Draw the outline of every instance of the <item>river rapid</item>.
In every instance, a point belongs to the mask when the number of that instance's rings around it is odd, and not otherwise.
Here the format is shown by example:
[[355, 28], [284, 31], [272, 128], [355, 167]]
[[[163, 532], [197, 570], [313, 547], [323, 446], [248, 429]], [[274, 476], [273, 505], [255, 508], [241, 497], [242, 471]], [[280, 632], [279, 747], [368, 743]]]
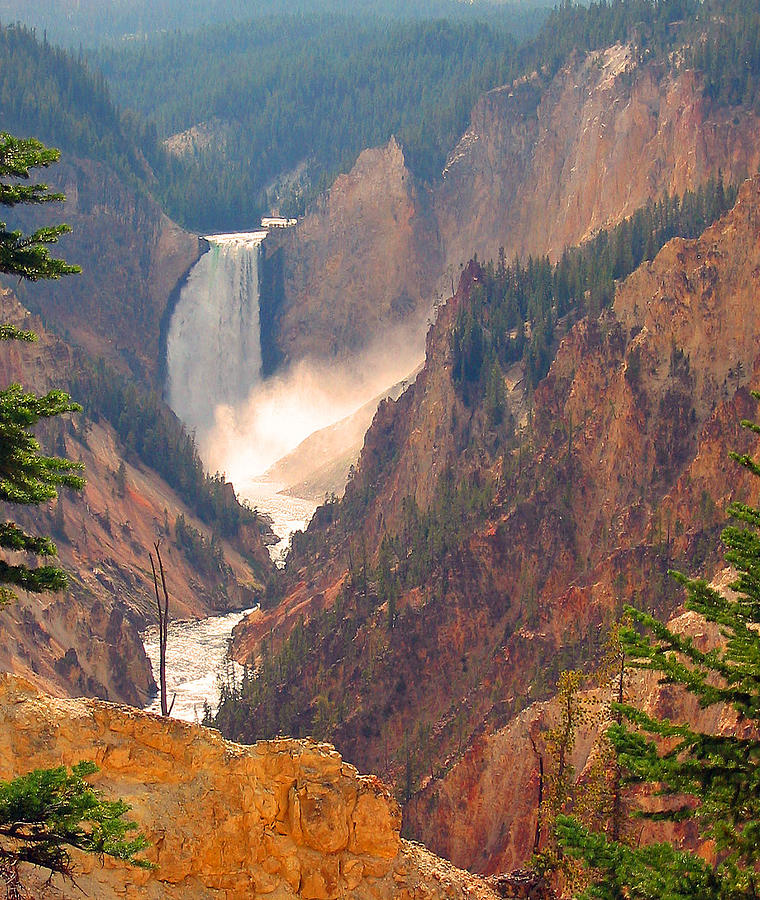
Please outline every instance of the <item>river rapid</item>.
[[[181, 621], [170, 621], [167, 642], [167, 691], [169, 702], [175, 697], [172, 717], [187, 721], [200, 721], [203, 717], [205, 703], [214, 711], [219, 700], [222, 679], [240, 673], [240, 667], [229, 659], [228, 651], [232, 630], [251, 610], [244, 610], [199, 620]], [[279, 493], [281, 485], [259, 480], [252, 480], [236, 485], [238, 494], [272, 518], [273, 529], [280, 539], [279, 543], [270, 547], [270, 553], [277, 564], [282, 566], [293, 531], [305, 528], [316, 507], [314, 501]], [[158, 626], [152, 626], [141, 635], [156, 678], [159, 670]], [[160, 698], [156, 697], [145, 709], [152, 712], [160, 712]]]

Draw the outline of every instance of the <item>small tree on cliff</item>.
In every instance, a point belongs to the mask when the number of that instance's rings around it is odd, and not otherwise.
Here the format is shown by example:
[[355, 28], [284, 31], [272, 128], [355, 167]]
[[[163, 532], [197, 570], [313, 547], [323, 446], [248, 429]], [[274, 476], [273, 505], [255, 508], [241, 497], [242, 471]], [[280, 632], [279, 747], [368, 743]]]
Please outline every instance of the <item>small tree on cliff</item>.
[[[13, 504], [37, 504], [56, 498], [59, 485], [81, 490], [85, 482], [80, 474], [82, 466], [67, 459], [43, 455], [32, 431], [38, 420], [81, 409], [64, 392], [53, 390], [42, 396], [24, 391], [20, 385], [12, 384], [0, 391], [0, 500]], [[5, 133], [0, 135], [0, 205], [11, 207], [21, 204], [39, 204], [64, 200], [63, 195], [51, 193], [46, 184], [28, 184], [30, 169], [47, 166], [58, 159], [59, 153], [32, 139], [20, 140]], [[69, 229], [65, 224], [41, 228], [29, 234], [8, 230], [4, 222], [0, 222], [0, 272], [32, 281], [58, 278], [63, 275], [78, 272], [79, 268], [50, 256], [48, 246]], [[28, 566], [0, 560], [0, 604], [14, 598], [12, 585], [34, 592], [61, 590], [66, 584], [66, 574], [55, 565]], [[57, 548], [48, 537], [30, 535], [12, 521], [0, 522], [0, 548], [11, 551], [22, 551], [45, 557], [55, 557]], [[0, 327], [0, 340], [36, 341], [36, 334], [3, 323]]]
[[[720, 627], [724, 642], [709, 652], [700, 651], [690, 638], [676, 634], [651, 615], [628, 608], [635, 625], [622, 629], [621, 638], [631, 664], [660, 674], [663, 682], [681, 685], [705, 708], [720, 703], [736, 711], [737, 727], [734, 734], [702, 733], [689, 726], [654, 717], [628, 704], [617, 707], [629, 724], [615, 723], [607, 731], [628, 784], [653, 784], [668, 800], [665, 811], [654, 817], [676, 821], [695, 820], [703, 837], [712, 841], [719, 860], [713, 868], [695, 854], [678, 852], [668, 844], [639, 847], [587, 830], [572, 818], [561, 817], [558, 822], [559, 835], [568, 851], [586, 860], [593, 877], [585, 896], [615, 900], [619, 898], [683, 898], [747, 900], [760, 895], [760, 626], [760, 509], [736, 501], [728, 509], [734, 521], [722, 534], [726, 558], [739, 575], [731, 586], [736, 596], [726, 597], [701, 580], [692, 580], [679, 573], [672, 573], [687, 588], [686, 606]], [[731, 456], [754, 475], [760, 477], [760, 465], [751, 456]], [[744, 421], [742, 425], [760, 435], [760, 425]]]
[[[84, 761], [69, 771], [63, 767], [34, 771], [8, 782], [0, 782], [0, 878], [5, 884], [7, 898], [21, 897], [19, 863], [28, 863], [71, 877], [72, 863], [68, 847], [127, 860], [141, 866], [150, 865], [134, 856], [148, 844], [141, 835], [128, 840], [127, 835], [137, 827], [124, 818], [129, 807], [121, 801], [104, 800], [84, 779], [96, 771], [95, 765]], [[57, 497], [57, 487], [83, 488], [82, 465], [60, 457], [44, 456], [32, 431], [38, 420], [81, 409], [65, 393], [55, 390], [41, 396], [25, 391], [17, 383], [0, 390], [0, 500], [13, 504], [38, 504]], [[21, 140], [0, 132], [0, 205], [11, 207], [21, 203], [37, 204], [64, 200], [63, 195], [51, 193], [45, 184], [28, 184], [30, 169], [49, 166], [60, 154], [32, 139]], [[0, 221], [0, 272], [33, 281], [79, 272], [79, 268], [50, 256], [47, 245], [55, 242], [69, 228], [65, 224], [41, 228], [27, 235], [7, 229]], [[65, 572], [55, 565], [34, 566], [0, 560], [0, 606], [16, 596], [9, 585], [34, 592], [62, 590], [67, 584]], [[49, 537], [28, 535], [15, 522], [0, 523], [0, 547], [9, 551], [20, 551], [53, 558], [57, 549]], [[0, 324], [0, 340], [36, 341], [36, 335], [8, 324]]]
[[74, 874], [70, 848], [126, 860], [143, 868], [151, 868], [151, 864], [135, 856], [148, 845], [143, 835], [127, 836], [138, 827], [124, 817], [130, 808], [123, 802], [106, 800], [84, 780], [98, 770], [92, 763], [82, 762], [68, 770], [64, 767], [34, 771], [8, 782], [0, 782], [0, 877], [6, 882], [6, 892], [9, 897], [21, 896], [18, 863], [27, 863], [71, 878]]

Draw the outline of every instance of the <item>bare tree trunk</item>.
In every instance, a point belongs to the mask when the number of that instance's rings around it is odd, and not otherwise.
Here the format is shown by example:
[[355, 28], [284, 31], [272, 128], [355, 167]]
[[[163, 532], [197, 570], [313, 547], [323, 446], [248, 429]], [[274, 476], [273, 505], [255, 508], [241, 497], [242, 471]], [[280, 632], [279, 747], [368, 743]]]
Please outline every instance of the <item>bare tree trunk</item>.
[[[611, 837], [613, 841], [620, 842], [623, 815], [622, 800], [622, 774], [617, 752], [615, 753], [612, 794]], [[618, 675], [617, 696], [617, 703], [622, 705], [624, 698], [625, 654], [621, 652], [620, 657], [620, 667]], [[618, 709], [615, 716], [616, 724], [622, 724], [622, 712]]]
[[167, 717], [171, 714], [176, 697], [176, 693], [168, 706], [166, 679], [166, 650], [168, 635], [168, 626], [169, 616], [168, 611], [169, 599], [164, 570], [160, 553], [160, 541], [156, 541], [154, 545], [160, 573], [163, 596], [163, 604], [159, 591], [158, 579], [153, 554], [149, 553], [154, 582], [159, 625], [159, 685], [162, 716]]

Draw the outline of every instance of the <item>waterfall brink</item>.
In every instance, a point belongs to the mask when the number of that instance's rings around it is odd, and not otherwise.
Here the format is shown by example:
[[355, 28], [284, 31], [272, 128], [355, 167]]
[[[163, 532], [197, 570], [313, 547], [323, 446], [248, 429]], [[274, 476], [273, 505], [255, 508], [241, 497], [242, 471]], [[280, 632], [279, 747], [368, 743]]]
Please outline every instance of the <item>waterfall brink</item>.
[[259, 309], [259, 270], [261, 247], [267, 231], [216, 235], [207, 237], [210, 247], [190, 272], [171, 319], [167, 340], [167, 391], [169, 404], [181, 420], [200, 435], [206, 434], [214, 425], [216, 409], [220, 404], [235, 408], [245, 401], [251, 390], [261, 379], [261, 355]]

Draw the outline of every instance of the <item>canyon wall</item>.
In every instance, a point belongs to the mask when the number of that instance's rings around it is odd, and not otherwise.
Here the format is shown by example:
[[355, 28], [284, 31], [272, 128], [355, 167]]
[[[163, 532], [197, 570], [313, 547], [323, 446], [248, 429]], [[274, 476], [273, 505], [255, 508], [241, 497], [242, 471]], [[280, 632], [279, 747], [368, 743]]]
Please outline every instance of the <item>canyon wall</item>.
[[[96, 701], [51, 699], [21, 679], [0, 674], [0, 778], [7, 779], [32, 769], [91, 760], [100, 768], [91, 781], [110, 798], [122, 797], [132, 808], [130, 815], [151, 844], [143, 855], [157, 866], [151, 870], [137, 869], [106, 858], [102, 865], [95, 856], [75, 853], [76, 883], [55, 882], [61, 897], [136, 898], [195, 900], [261, 898], [324, 900], [352, 897], [368, 900], [494, 900], [496, 895], [479, 879], [400, 839], [400, 809], [375, 777], [361, 775], [327, 744], [283, 739], [247, 747], [226, 742], [212, 730]], [[29, 885], [35, 884], [35, 873], [22, 872]]]
[[[155, 598], [148, 554], [156, 540], [163, 540], [162, 552], [167, 568], [173, 618], [191, 618], [252, 605], [270, 564], [262, 534], [252, 532], [235, 545], [223, 541], [223, 566], [205, 570], [170, 537], [178, 514], [210, 542], [211, 531], [166, 482], [129, 452], [104, 417], [94, 423], [79, 412], [38, 428], [44, 449], [84, 462], [87, 484], [81, 493], [63, 489], [56, 503], [35, 507], [7, 506], [2, 513], [36, 533], [52, 534], [58, 546], [60, 563], [70, 577], [70, 588], [61, 594], [31, 595], [19, 590], [17, 601], [0, 611], [0, 668], [33, 678], [55, 693], [94, 695], [143, 705], [154, 683], [138, 632], [155, 619]], [[33, 330], [40, 336], [37, 343], [3, 342], [0, 348], [0, 385], [18, 382], [35, 393], [69, 386], [84, 362], [76, 351], [47, 331], [39, 319], [28, 314], [9, 291], [0, 291], [0, 320]]]
[[267, 254], [280, 247], [284, 253], [284, 296], [277, 329], [277, 341], [287, 362], [304, 357], [339, 358], [354, 353], [402, 326], [410, 330], [415, 322], [422, 336], [430, 291], [442, 265], [434, 219], [429, 208], [429, 193], [415, 184], [398, 143], [393, 138], [385, 147], [363, 151], [349, 174], [339, 176], [327, 194], [323, 196], [294, 229], [271, 233], [264, 246]]
[[[563, 338], [548, 376], [537, 386], [530, 409], [510, 444], [495, 442], [480, 402], [466, 404], [452, 377], [451, 325], [480, 277], [477, 265], [468, 267], [455, 300], [442, 310], [428, 338], [428, 359], [415, 384], [397, 400], [382, 404], [366, 437], [360, 463], [341, 505], [319, 511], [291, 565], [291, 592], [281, 605], [238, 626], [234, 645], [240, 658], [260, 654], [263, 636], [275, 649], [303, 617], [315, 620], [309, 634], [309, 655], [296, 671], [302, 706], [291, 721], [307, 731], [313, 724], [312, 698], [323, 695], [346, 712], [327, 732], [341, 751], [360, 765], [402, 781], [409, 758], [418, 777], [449, 763], [479, 730], [504, 724], [529, 701], [545, 695], [559, 670], [599, 653], [599, 637], [625, 601], [668, 611], [680, 602], [681, 592], [666, 573], [672, 566], [712, 574], [726, 503], [735, 498], [758, 501], [757, 482], [728, 458], [729, 451], [758, 453], [758, 440], [739, 425], [758, 411], [748, 389], [760, 378], [760, 326], [755, 303], [760, 262], [760, 178], [743, 185], [734, 209], [695, 241], [674, 240], [618, 287], [613, 308], [596, 320], [582, 320]], [[490, 488], [488, 508], [466, 520], [460, 541], [438, 557], [432, 548], [419, 583], [401, 590], [394, 622], [369, 585], [362, 596], [360, 554], [374, 561], [384, 534], [399, 538], [416, 526], [403, 499], [414, 498], [424, 514], [445, 471], [468, 490]], [[341, 644], [327, 613], [340, 599], [355, 628]]]
[[[488, 873], [510, 871], [524, 863], [533, 844], [537, 818], [540, 753], [548, 769], [550, 762], [545, 740], [546, 731], [557, 726], [560, 713], [555, 699], [530, 705], [502, 729], [481, 733], [456, 763], [442, 777], [430, 780], [404, 809], [405, 826], [436, 853], [473, 872]], [[737, 713], [721, 704], [702, 709], [696, 698], [677, 686], [661, 683], [655, 673], [629, 669], [624, 685], [624, 700], [654, 716], [666, 716], [673, 722], [687, 722], [692, 728], [712, 734], [735, 734]], [[575, 696], [581, 716], [569, 763], [573, 769], [576, 797], [583, 792], [598, 753], [600, 735], [613, 722], [609, 707], [615, 689], [598, 678], [588, 677], [587, 687]], [[714, 859], [714, 848], [708, 843], [700, 843], [694, 823], [675, 823], [638, 820], [637, 833], [642, 843], [669, 840], [679, 849], [696, 849], [708, 859]], [[689, 636], [700, 650], [712, 649], [720, 642], [718, 626], [705, 620], [693, 612], [683, 612], [668, 622], [668, 627], [677, 634]], [[731, 571], [725, 570], [714, 585], [719, 591], [733, 580]], [[467, 797], [468, 818], [457, 815], [463, 797]], [[635, 802], [636, 788], [628, 790], [627, 803]]]
[[507, 257], [548, 254], [556, 260], [565, 248], [579, 243], [661, 196], [695, 189], [720, 170], [727, 182], [738, 182], [759, 169], [760, 150], [755, 139], [760, 121], [754, 112], [717, 106], [704, 97], [698, 72], [638, 62], [630, 46], [617, 45], [603, 51], [573, 55], [551, 81], [537, 74], [484, 94], [472, 111], [470, 126], [451, 153], [440, 181], [430, 186], [417, 185], [394, 138], [387, 146], [363, 152], [349, 175], [340, 176], [330, 190], [291, 231], [270, 238], [267, 253], [283, 252], [284, 277], [273, 333], [285, 361], [308, 356], [338, 358], [355, 353], [402, 322], [412, 329], [425, 321], [437, 296], [450, 296], [463, 264], [475, 254], [482, 260], [497, 259], [501, 247]]

